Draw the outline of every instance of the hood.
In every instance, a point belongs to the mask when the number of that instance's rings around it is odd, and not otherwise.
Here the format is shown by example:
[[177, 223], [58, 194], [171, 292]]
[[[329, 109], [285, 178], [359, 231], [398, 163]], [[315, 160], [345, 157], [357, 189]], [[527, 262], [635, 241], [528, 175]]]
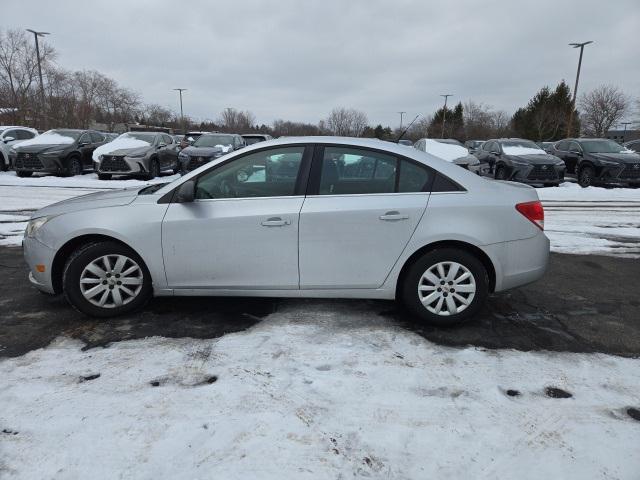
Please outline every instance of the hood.
[[466, 155], [466, 156], [454, 159], [453, 162], [454, 163], [458, 165], [476, 165], [480, 163], [480, 162], [476, 156], [472, 155]]
[[205, 147], [200, 147], [190, 146], [185, 148], [180, 152], [192, 156], [201, 156], [205, 157], [212, 156], [216, 154], [224, 153], [223, 146]]
[[640, 163], [640, 155], [636, 153], [593, 153], [589, 155], [598, 160], [613, 161], [626, 164], [633, 164]]
[[56, 150], [67, 149], [73, 145], [67, 143], [63, 143], [57, 144], [53, 143], [51, 144], [46, 144], [26, 145], [19, 144], [14, 147], [15, 151], [21, 153], [45, 153], [51, 150]]
[[69, 199], [50, 205], [39, 210], [34, 213], [31, 218], [36, 218], [44, 216], [58, 215], [97, 208], [126, 205], [132, 202], [138, 196], [138, 192], [145, 186], [140, 186], [131, 188], [102, 192], [93, 193]]
[[561, 160], [559, 158], [550, 154], [543, 153], [539, 154], [513, 155], [506, 155], [508, 158], [513, 159], [517, 162], [526, 162], [534, 165], [539, 164], [554, 164], [559, 162]]
[[130, 148], [119, 148], [106, 152], [101, 153], [101, 155], [127, 156], [130, 155], [142, 155], [146, 154], [151, 147], [151, 144], [146, 146]]

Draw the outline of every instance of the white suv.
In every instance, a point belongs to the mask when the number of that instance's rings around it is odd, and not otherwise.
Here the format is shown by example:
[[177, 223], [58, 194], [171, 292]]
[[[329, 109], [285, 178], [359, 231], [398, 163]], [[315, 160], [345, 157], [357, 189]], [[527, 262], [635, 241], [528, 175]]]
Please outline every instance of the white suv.
[[14, 126], [0, 126], [0, 171], [6, 171], [9, 167], [9, 150], [15, 145], [23, 141], [33, 138], [38, 135], [37, 130], [28, 127]]

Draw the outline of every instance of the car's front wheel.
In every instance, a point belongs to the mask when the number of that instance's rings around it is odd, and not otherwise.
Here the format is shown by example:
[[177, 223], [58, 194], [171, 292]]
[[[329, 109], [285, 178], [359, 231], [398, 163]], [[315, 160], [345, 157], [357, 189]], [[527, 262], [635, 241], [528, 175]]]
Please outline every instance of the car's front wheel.
[[440, 326], [451, 326], [471, 319], [481, 308], [488, 294], [488, 274], [482, 262], [475, 256], [467, 251], [450, 248], [431, 250], [414, 262], [404, 277], [402, 288], [402, 299], [406, 307], [420, 319], [428, 323]]
[[507, 178], [507, 172], [506, 167], [502, 166], [498, 166], [496, 169], [495, 174], [495, 179], [500, 180], [506, 180]]
[[20, 170], [16, 171], [17, 176], [20, 177], [24, 178], [26, 177], [30, 177], [33, 175], [33, 171], [23, 171]]
[[83, 169], [81, 161], [78, 157], [73, 157], [69, 159], [67, 168], [65, 172], [67, 176], [74, 176], [83, 174]]
[[585, 188], [593, 185], [595, 174], [593, 167], [587, 165], [579, 169], [578, 176], [578, 182], [581, 187]]
[[143, 306], [153, 294], [150, 275], [142, 259], [133, 251], [124, 245], [114, 242], [100, 242], [86, 245], [78, 249], [67, 261], [63, 275], [63, 288], [66, 298], [76, 309], [90, 316], [108, 317], [127, 313]]

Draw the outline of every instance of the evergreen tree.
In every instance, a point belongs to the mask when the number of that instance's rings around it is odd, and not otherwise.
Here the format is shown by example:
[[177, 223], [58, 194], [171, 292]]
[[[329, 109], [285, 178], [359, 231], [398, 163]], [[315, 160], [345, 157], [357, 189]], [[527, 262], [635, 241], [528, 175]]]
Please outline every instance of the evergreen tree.
[[[428, 129], [429, 137], [434, 138], [452, 138], [460, 140], [464, 138], [464, 128], [463, 107], [461, 101], [452, 109], [446, 107], [446, 118], [445, 115], [445, 107], [438, 109], [433, 116]], [[445, 124], [444, 137], [442, 134], [442, 129], [443, 119]]]

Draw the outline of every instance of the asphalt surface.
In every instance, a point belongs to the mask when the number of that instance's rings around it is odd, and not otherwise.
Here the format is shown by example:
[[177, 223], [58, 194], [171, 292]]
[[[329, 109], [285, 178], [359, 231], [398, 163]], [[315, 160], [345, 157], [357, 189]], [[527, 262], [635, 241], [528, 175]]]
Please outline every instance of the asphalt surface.
[[465, 325], [447, 329], [431, 327], [416, 322], [394, 302], [362, 300], [263, 299], [241, 298], [160, 298], [152, 300], [143, 311], [127, 316], [104, 320], [85, 317], [70, 307], [62, 297], [52, 297], [41, 294], [29, 284], [20, 248], [2, 247], [0, 253], [0, 357], [19, 356], [31, 350], [44, 347], [58, 336], [68, 336], [85, 341], [85, 349], [106, 347], [113, 342], [150, 336], [212, 338], [246, 329], [258, 323], [269, 314], [280, 311], [299, 311], [301, 322], [313, 321], [313, 311], [331, 311], [338, 320], [336, 328], [358, 328], [385, 325], [410, 330], [436, 343], [451, 346], [476, 346], [490, 349], [509, 348], [526, 351], [537, 350], [580, 352], [600, 352], [625, 356], [640, 356], [640, 260], [613, 257], [552, 254], [548, 272], [540, 282], [507, 292], [493, 295], [477, 318]]

